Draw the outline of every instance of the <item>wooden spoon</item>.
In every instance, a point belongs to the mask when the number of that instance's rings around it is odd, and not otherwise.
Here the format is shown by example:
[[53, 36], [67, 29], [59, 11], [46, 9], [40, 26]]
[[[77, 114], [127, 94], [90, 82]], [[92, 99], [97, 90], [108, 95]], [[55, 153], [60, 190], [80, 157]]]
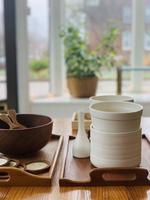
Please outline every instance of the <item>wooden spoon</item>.
[[5, 123], [9, 125], [9, 129], [15, 129], [19, 128], [18, 125], [16, 126], [17, 125], [13, 123], [8, 116], [9, 115], [3, 114], [1, 114], [0, 117], [1, 120], [5, 122]]
[[9, 117], [15, 126], [21, 128], [26, 128], [26, 127], [18, 122], [16, 116], [16, 111], [14, 110], [8, 110], [7, 112]]

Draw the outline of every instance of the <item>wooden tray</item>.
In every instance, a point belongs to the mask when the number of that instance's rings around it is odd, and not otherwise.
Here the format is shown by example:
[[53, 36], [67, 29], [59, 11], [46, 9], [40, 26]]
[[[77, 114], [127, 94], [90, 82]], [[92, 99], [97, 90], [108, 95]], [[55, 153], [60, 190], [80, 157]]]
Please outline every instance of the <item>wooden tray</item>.
[[52, 135], [51, 139], [49, 142], [42, 150], [35, 154], [33, 154], [27, 157], [21, 158], [12, 158], [14, 159], [18, 159], [23, 163], [30, 162], [28, 161], [42, 160], [46, 160], [50, 162], [51, 164], [51, 166], [48, 172], [35, 175], [27, 172], [22, 169], [14, 167], [0, 167], [0, 186], [49, 186], [51, 185], [51, 181], [54, 174], [55, 169], [57, 160], [58, 158], [61, 147], [62, 146], [63, 136], [56, 135]]
[[69, 136], [66, 140], [66, 148], [64, 152], [64, 158], [63, 162], [62, 169], [59, 181], [60, 186], [122, 186], [120, 185], [127, 186], [133, 186], [138, 185], [136, 186], [145, 185], [150, 185], [150, 179], [148, 179], [149, 172], [150, 168], [150, 144], [145, 137], [142, 140], [142, 159], [141, 166], [136, 168], [110, 168], [95, 168], [90, 162], [89, 158], [83, 159], [81, 159], [73, 158], [72, 151], [73, 141], [74, 137], [73, 136]]
[[[72, 127], [72, 131], [73, 135], [76, 135], [78, 128], [78, 119], [76, 111], [74, 114], [73, 112], [72, 120], [71, 121]], [[85, 113], [85, 118], [84, 122], [85, 130], [88, 132], [90, 129], [91, 122], [91, 118], [90, 113]]]

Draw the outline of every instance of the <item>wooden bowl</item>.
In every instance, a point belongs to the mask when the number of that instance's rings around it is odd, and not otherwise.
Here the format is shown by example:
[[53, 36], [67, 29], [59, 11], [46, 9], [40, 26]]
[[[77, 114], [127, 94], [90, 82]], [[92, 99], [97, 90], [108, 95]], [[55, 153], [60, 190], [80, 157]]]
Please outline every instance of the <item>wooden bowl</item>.
[[0, 152], [5, 154], [12, 155], [24, 155], [37, 152], [39, 150], [47, 144], [50, 138], [52, 131], [53, 122], [52, 119], [46, 116], [39, 115], [33, 114], [18, 114], [17, 117], [18, 122], [26, 126], [28, 128], [22, 129], [7, 129], [10, 127], [0, 120]]

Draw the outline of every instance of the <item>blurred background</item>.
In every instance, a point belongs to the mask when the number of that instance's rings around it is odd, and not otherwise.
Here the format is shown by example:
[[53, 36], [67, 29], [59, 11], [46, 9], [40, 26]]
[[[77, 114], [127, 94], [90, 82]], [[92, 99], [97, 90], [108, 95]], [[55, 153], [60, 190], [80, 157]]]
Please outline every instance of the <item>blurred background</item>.
[[95, 51], [100, 42], [112, 26], [119, 31], [115, 43], [115, 61], [114, 67], [100, 66], [100, 76], [97, 86], [96, 95], [111, 94], [120, 94], [133, 96], [136, 101], [144, 105], [144, 115], [150, 116], [150, 0], [139, 1], [133, 0], [62, 0], [21, 0], [0, 0], [0, 99], [2, 103], [6, 103], [9, 107], [13, 107], [20, 112], [30, 112], [46, 114], [56, 117], [61, 117], [63, 116], [70, 117], [76, 109], [87, 107], [89, 103], [88, 98], [78, 98], [71, 95], [66, 82], [67, 76], [66, 64], [64, 54], [65, 49], [62, 38], [60, 36], [61, 30], [70, 25], [78, 28], [81, 38], [87, 42], [88, 50]]

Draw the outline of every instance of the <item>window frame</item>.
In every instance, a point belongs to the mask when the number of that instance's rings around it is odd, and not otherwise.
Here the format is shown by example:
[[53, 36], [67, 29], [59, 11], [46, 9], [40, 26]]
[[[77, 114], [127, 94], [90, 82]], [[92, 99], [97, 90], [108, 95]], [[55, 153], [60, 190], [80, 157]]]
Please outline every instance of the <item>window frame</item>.
[[[51, 70], [51, 84], [50, 90], [54, 95], [59, 96], [63, 95], [63, 88], [65, 81], [65, 70], [63, 56], [63, 49], [61, 40], [59, 36], [60, 31], [60, 27], [64, 25], [64, 0], [58, 0], [54, 1], [49, 1], [51, 19], [49, 28], [50, 36], [50, 47], [49, 54], [51, 58], [50, 70]], [[27, 65], [28, 65], [27, 60], [27, 51], [28, 53], [27, 46], [27, 24], [26, 20], [27, 10], [27, 0], [24, 1], [16, 0], [16, 22], [17, 26], [16, 30], [17, 34], [17, 48], [19, 48], [17, 62], [18, 60], [18, 88], [19, 106], [19, 110], [23, 111], [27, 111], [30, 105], [29, 94], [29, 85]], [[141, 1], [133, 0], [133, 4], [132, 29], [133, 38], [132, 39], [132, 45], [131, 60], [132, 66], [138, 67], [142, 66], [144, 47], [142, 49], [142, 43], [144, 40], [144, 3]], [[140, 75], [133, 71], [133, 75], [132, 82], [134, 87], [137, 86], [137, 80], [140, 82], [139, 76]], [[143, 23], [143, 27], [139, 26], [139, 19]], [[138, 36], [136, 35], [137, 31], [139, 32]], [[140, 11], [140, 15], [138, 16], [139, 11]], [[140, 18], [142, 14], [142, 20]], [[140, 83], [138, 85], [139, 88]]]

